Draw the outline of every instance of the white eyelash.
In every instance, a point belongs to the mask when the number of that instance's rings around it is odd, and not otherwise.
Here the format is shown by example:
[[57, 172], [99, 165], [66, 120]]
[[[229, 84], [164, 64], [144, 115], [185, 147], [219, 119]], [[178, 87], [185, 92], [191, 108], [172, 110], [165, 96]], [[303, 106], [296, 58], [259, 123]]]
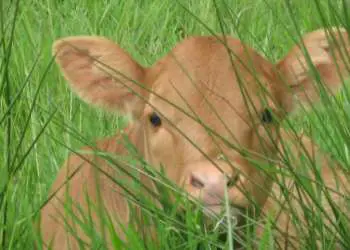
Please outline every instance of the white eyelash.
[[216, 158], [216, 160], [227, 160], [226, 156], [223, 154], [219, 154]]

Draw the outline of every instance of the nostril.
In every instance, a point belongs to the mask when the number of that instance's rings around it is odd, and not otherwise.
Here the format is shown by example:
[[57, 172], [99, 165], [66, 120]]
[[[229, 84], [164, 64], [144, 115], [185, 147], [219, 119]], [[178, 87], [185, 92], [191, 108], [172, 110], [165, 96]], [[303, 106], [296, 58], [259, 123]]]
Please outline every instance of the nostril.
[[200, 189], [204, 188], [205, 184], [204, 186], [204, 183], [192, 175], [191, 176], [190, 183], [192, 186], [197, 188]]

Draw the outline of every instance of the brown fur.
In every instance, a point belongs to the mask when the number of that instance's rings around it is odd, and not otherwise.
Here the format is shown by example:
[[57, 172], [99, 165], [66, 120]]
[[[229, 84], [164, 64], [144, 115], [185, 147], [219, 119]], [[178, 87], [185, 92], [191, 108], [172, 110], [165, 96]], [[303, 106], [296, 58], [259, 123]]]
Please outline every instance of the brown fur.
[[[53, 47], [57, 62], [73, 90], [85, 101], [113, 110], [117, 110], [133, 117], [134, 123], [127, 133], [131, 140], [149, 163], [159, 170], [160, 163], [164, 166], [166, 175], [209, 208], [219, 205], [224, 196], [226, 176], [234, 178], [239, 173], [237, 184], [228, 188], [230, 200], [236, 206], [247, 208], [252, 205], [251, 199], [263, 206], [263, 214], [277, 213], [281, 208], [275, 200], [283, 200], [278, 186], [263, 171], [256, 169], [240, 151], [244, 149], [251, 154], [249, 158], [267, 164], [278, 163], [279, 137], [288, 138], [287, 134], [280, 130], [277, 122], [263, 124], [260, 116], [268, 106], [280, 120], [296, 108], [295, 97], [307, 103], [316, 101], [317, 97], [307, 61], [303, 55], [300, 45], [293, 48], [286, 57], [276, 64], [270, 63], [255, 51], [234, 38], [226, 37], [221, 42], [215, 37], [192, 37], [181, 42], [166, 56], [149, 68], [142, 67], [117, 45], [107, 39], [99, 37], [71, 37], [58, 40]], [[129, 179], [122, 173], [118, 173], [103, 160], [88, 154], [71, 156], [61, 170], [52, 188], [52, 192], [62, 185], [75, 168], [81, 168], [41, 211], [41, 226], [45, 244], [53, 240], [54, 249], [67, 249], [70, 243], [73, 249], [78, 247], [77, 242], [65, 231], [60, 214], [64, 214], [62, 202], [67, 194], [86, 211], [86, 194], [96, 204], [99, 200], [96, 189], [100, 190], [102, 203], [111, 215], [118, 234], [123, 238], [123, 234], [115, 220], [119, 219], [123, 225], [128, 225], [130, 219], [128, 206], [120, 188], [89, 162], [96, 158], [95, 165], [119, 179]], [[346, 31], [333, 29], [331, 40], [323, 29], [305, 35], [303, 42], [313, 63], [328, 90], [335, 91], [341, 83], [339, 73], [345, 78], [348, 74], [340, 54], [350, 48]], [[289, 220], [288, 211], [282, 207], [282, 215], [275, 216], [275, 222], [283, 232], [282, 236], [277, 236], [280, 244], [299, 235]], [[118, 155], [128, 154], [124, 146], [119, 145], [117, 136], [99, 141], [96, 146], [99, 150]], [[322, 170], [323, 178], [331, 187], [336, 188], [333, 172], [325, 162]], [[156, 111], [162, 121], [161, 127], [152, 127], [148, 117]], [[318, 151], [314, 144], [306, 137], [302, 137], [309, 152]], [[78, 236], [88, 243], [88, 238], [82, 230], [78, 230]], [[92, 218], [98, 229], [99, 223], [98, 215], [92, 211]], [[65, 214], [69, 226], [74, 222]], [[233, 150], [227, 141], [236, 146], [239, 150]], [[251, 103], [245, 102], [245, 95], [250, 97]], [[300, 150], [297, 146], [294, 151], [297, 155]], [[228, 161], [221, 159], [219, 155], [224, 155]], [[249, 193], [250, 199], [246, 198], [245, 192]], [[200, 122], [193, 120], [200, 117]], [[225, 138], [226, 142], [217, 136]]]

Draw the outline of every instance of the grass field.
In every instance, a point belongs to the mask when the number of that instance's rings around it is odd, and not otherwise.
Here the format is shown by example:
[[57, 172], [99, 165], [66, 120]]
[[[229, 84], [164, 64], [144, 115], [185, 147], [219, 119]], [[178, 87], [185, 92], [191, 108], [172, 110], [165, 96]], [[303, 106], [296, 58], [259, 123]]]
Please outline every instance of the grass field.
[[[77, 149], [82, 145], [92, 143], [94, 139], [113, 134], [117, 130], [125, 126], [126, 120], [117, 114], [106, 113], [90, 107], [81, 101], [72, 93], [53, 61], [51, 50], [52, 42], [61, 37], [75, 35], [102, 35], [114, 40], [127, 50], [136, 59], [144, 65], [150, 65], [172, 48], [175, 44], [187, 36], [194, 35], [226, 33], [239, 38], [260, 52], [274, 62], [283, 57], [298, 39], [299, 35], [321, 27], [337, 25], [349, 27], [347, 0], [296, 0], [292, 1], [270, 0], [205, 1], [189, 0], [157, 0], [153, 1], [133, 0], [102, 0], [98, 1], [82, 0], [73, 1], [63, 0], [0, 1], [0, 146], [1, 150], [0, 159], [0, 249], [32, 249], [37, 236], [32, 223], [37, 217], [37, 213], [47, 197], [47, 193], [60, 167], [72, 148]], [[326, 105], [319, 105], [316, 110], [294, 115], [290, 119], [294, 127], [312, 135], [322, 148], [345, 166], [350, 163], [348, 147], [350, 141], [349, 122], [350, 118], [348, 93], [345, 88], [333, 101], [326, 100]], [[159, 228], [162, 249], [196, 249], [201, 242], [201, 249], [214, 249], [214, 245], [229, 247], [229, 243], [220, 242], [217, 235], [208, 233], [201, 227], [197, 227], [196, 217], [192, 215], [187, 216], [184, 227], [199, 237], [184, 233], [186, 237], [172, 232], [173, 225], [166, 221]], [[140, 242], [140, 238], [130, 233], [134, 243], [129, 249], [156, 249], [150, 241], [147, 245]], [[259, 249], [270, 249], [269, 244], [262, 242]], [[310, 249], [316, 246], [310, 236]], [[327, 242], [323, 244], [327, 250]]]

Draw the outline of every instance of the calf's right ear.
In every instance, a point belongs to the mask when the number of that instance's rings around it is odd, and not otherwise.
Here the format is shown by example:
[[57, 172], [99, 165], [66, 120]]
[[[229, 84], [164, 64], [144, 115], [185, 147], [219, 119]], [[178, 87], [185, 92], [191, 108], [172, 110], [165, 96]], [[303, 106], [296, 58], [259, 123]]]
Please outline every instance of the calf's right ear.
[[[320, 29], [309, 33], [304, 36], [300, 44], [298, 44], [290, 51], [286, 57], [276, 65], [292, 91], [292, 94], [297, 97], [301, 101], [305, 103], [316, 102], [320, 96], [320, 87], [330, 93], [335, 93], [341, 87], [343, 79], [347, 79], [350, 74], [350, 44], [349, 35], [345, 29], [336, 27], [328, 29]], [[285, 104], [291, 110], [292, 103]], [[323, 85], [317, 85], [317, 78], [321, 80], [320, 83]], [[290, 101], [286, 97], [285, 100]]]
[[135, 61], [126, 52], [113, 42], [102, 37], [78, 36], [60, 39], [55, 42], [53, 46], [53, 52], [56, 61], [72, 89], [86, 102], [112, 110], [117, 110], [125, 114], [130, 114], [135, 117], [139, 116], [143, 110], [144, 101], [141, 97], [146, 98], [146, 92], [141, 84], [144, 78], [145, 69]]

